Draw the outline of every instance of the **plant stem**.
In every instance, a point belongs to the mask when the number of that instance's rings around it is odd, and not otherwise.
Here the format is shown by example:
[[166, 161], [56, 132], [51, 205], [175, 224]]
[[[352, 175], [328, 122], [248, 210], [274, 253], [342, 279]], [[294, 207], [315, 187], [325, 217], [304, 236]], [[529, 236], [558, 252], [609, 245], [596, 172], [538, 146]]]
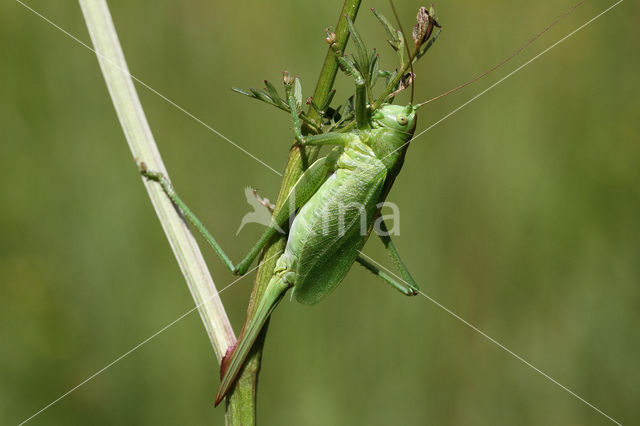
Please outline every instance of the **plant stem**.
[[[256, 279], [249, 303], [247, 315], [252, 316], [272, 276], [277, 259], [283, 253], [286, 242], [286, 236], [279, 235], [272, 239], [263, 251]], [[315, 147], [301, 148], [298, 144], [294, 144], [290, 151], [283, 179], [276, 204], [276, 209], [280, 208], [290, 190], [306, 168], [317, 157], [319, 148]], [[256, 394], [257, 380], [260, 368], [264, 340], [268, 326], [267, 321], [247, 360], [237, 382], [232, 391], [232, 395], [239, 393], [243, 395]], [[327, 51], [313, 97], [314, 101], [317, 105], [323, 104], [331, 92], [338, 69], [338, 64], [333, 50], [330, 46]], [[336, 35], [336, 46], [339, 51], [344, 51], [349, 37], [349, 33], [345, 15], [354, 22], [362, 0], [345, 0], [338, 21], [335, 31]], [[319, 113], [314, 108], [309, 108], [307, 115], [313, 120], [319, 122], [321, 118]], [[303, 133], [307, 134], [310, 130], [303, 125]], [[242, 423], [246, 425], [255, 423]]]
[[[121, 48], [106, 1], [102, 0], [79, 0], [82, 10], [104, 78], [119, 119], [134, 159], [145, 162], [149, 168], [162, 173], [169, 178], [138, 97]], [[229, 346], [235, 343], [235, 337], [214, 283], [196, 242], [183, 219], [158, 184], [142, 179], [152, 203], [193, 297], [217, 358], [220, 361]], [[227, 423], [239, 424], [235, 419], [244, 408], [253, 411], [253, 404], [245, 404], [245, 400], [235, 397], [230, 402], [227, 413]]]
[[[105, 0], [79, 0], [88, 29], [111, 97], [129, 146], [136, 161], [145, 163], [151, 169], [162, 173], [169, 178], [137, 95]], [[236, 339], [205, 263], [197, 245], [185, 222], [157, 184], [142, 179], [195, 301], [219, 362], [228, 348], [235, 343]], [[256, 389], [266, 325], [226, 402], [226, 424], [231, 425], [255, 425], [255, 413]], [[253, 314], [272, 274], [277, 258], [284, 250], [285, 238], [281, 236], [273, 239], [263, 252], [256, 280], [249, 304], [248, 315]], [[290, 153], [276, 207], [281, 205], [290, 189], [306, 168], [318, 156], [318, 148], [301, 148], [295, 144]], [[333, 86], [339, 65], [330, 47], [327, 52], [313, 98], [319, 105], [325, 102]], [[343, 52], [349, 37], [345, 15], [354, 21], [362, 0], [345, 0], [336, 29], [338, 48]], [[320, 121], [321, 116], [311, 107], [306, 115], [313, 120]], [[302, 132], [308, 133], [309, 129], [305, 127]]]

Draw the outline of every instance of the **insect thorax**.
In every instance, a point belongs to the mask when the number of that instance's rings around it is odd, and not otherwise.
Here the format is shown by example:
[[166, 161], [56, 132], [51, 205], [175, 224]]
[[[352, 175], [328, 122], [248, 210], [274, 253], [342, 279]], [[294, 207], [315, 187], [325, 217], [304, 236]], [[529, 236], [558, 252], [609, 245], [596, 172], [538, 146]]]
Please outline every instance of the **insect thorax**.
[[390, 174], [396, 175], [401, 167], [410, 137], [400, 132], [386, 128], [379, 128], [361, 132], [360, 139], [371, 148], [375, 155], [384, 165]]

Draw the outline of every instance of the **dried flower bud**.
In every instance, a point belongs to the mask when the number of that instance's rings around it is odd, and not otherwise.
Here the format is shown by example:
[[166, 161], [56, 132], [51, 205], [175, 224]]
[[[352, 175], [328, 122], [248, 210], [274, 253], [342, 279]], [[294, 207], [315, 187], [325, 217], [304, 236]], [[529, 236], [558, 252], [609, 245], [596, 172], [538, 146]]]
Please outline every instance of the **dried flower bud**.
[[282, 74], [283, 76], [283, 81], [286, 86], [289, 86], [293, 84], [294, 80], [294, 78], [290, 76], [289, 72], [285, 70]]
[[425, 7], [420, 7], [416, 17], [417, 22], [413, 29], [413, 37], [414, 43], [416, 47], [420, 46], [426, 39], [428, 29], [430, 22], [430, 18], [429, 13]]
[[336, 33], [332, 32], [328, 29], [324, 30], [326, 31], [327, 36], [324, 40], [328, 43], [326, 44], [332, 45], [337, 41], [337, 37]]

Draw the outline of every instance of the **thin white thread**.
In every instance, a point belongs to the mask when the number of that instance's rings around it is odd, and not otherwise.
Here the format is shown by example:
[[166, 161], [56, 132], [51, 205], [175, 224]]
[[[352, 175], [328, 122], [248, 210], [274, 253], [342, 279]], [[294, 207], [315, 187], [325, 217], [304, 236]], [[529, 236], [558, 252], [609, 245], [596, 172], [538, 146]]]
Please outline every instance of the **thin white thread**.
[[[17, 425], [20, 426], [28, 422], [57, 403], [58, 402], [114, 365], [165, 331], [212, 299], [216, 295], [218, 295], [244, 278], [260, 266], [258, 265], [248, 271], [242, 276], [233, 281], [215, 294], [195, 306], [150, 336], [145, 339], [129, 350], [118, 357], [114, 360], [62, 395], [48, 404], [44, 407]], [[277, 254], [263, 261], [269, 260], [277, 256]]]
[[29, 6], [24, 3], [20, 0], [15, 0], [21, 5], [54, 27], [84, 47], [101, 57], [110, 64], [129, 76], [144, 87], [164, 100], [173, 106], [232, 145], [281, 177], [283, 175], [239, 145], [179, 105], [121, 67], [103, 54], [95, 50], [90, 46], [55, 23]]
[[[567, 392], [571, 395], [596, 411], [614, 423], [621, 426], [620, 423], [580, 396], [570, 389], [560, 383], [552, 377], [536, 367], [532, 364], [475, 326], [461, 317], [457, 314], [444, 306], [440, 303], [420, 290], [417, 290], [420, 294], [440, 308], [487, 339], [512, 356]], [[360, 254], [368, 259], [379, 267], [405, 284], [411, 286], [406, 281], [361, 251], [359, 251]]]

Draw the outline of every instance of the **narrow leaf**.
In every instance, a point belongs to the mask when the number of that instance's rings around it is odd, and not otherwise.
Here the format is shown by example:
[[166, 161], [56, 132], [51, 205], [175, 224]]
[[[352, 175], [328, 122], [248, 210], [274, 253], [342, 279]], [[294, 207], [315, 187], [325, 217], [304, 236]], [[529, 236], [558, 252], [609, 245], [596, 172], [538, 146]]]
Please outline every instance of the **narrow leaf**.
[[397, 51], [400, 58], [401, 65], [405, 63], [405, 54], [404, 37], [401, 31], [397, 31], [398, 41], [398, 47]]
[[366, 47], [362, 39], [356, 29], [352, 21], [348, 18], [346, 18], [350, 33], [352, 35], [355, 47], [358, 54], [358, 60], [355, 62], [359, 65], [358, 67], [361, 71], [365, 71], [369, 69], [369, 58]]
[[371, 68], [370, 77], [371, 87], [374, 87], [376, 83], [379, 76], [379, 57], [380, 56], [376, 55], [373, 58]]
[[264, 81], [265, 83], [266, 89], [270, 96], [272, 100], [274, 100], [276, 103], [281, 105], [285, 107], [289, 107], [288, 106], [285, 101], [281, 98], [277, 91], [277, 90], [273, 84], [266, 80]]
[[391, 24], [387, 18], [383, 15], [379, 13], [373, 8], [371, 10], [384, 27], [389, 39], [388, 41], [395, 50], [397, 50], [399, 45], [399, 41], [397, 37], [398, 32]]
[[302, 89], [300, 80], [296, 77], [294, 81], [294, 97], [298, 111], [302, 111], [303, 103], [302, 93]]
[[255, 96], [251, 93], [243, 89], [238, 88], [236, 87], [232, 87], [232, 91], [239, 93], [246, 96], [253, 97]]
[[356, 75], [358, 71], [356, 65], [354, 61], [351, 57], [347, 56], [343, 56], [342, 58], [341, 56], [341, 61], [344, 68], [344, 72], [348, 75], [350, 76], [354, 76]]
[[369, 59], [369, 68], [368, 70], [370, 74], [373, 67], [373, 63], [377, 56], [378, 56], [375, 47], [372, 51], [372, 52]]
[[250, 91], [253, 93], [254, 97], [262, 101], [270, 104], [275, 105], [274, 101], [269, 97], [267, 93], [261, 90], [250, 88]]

